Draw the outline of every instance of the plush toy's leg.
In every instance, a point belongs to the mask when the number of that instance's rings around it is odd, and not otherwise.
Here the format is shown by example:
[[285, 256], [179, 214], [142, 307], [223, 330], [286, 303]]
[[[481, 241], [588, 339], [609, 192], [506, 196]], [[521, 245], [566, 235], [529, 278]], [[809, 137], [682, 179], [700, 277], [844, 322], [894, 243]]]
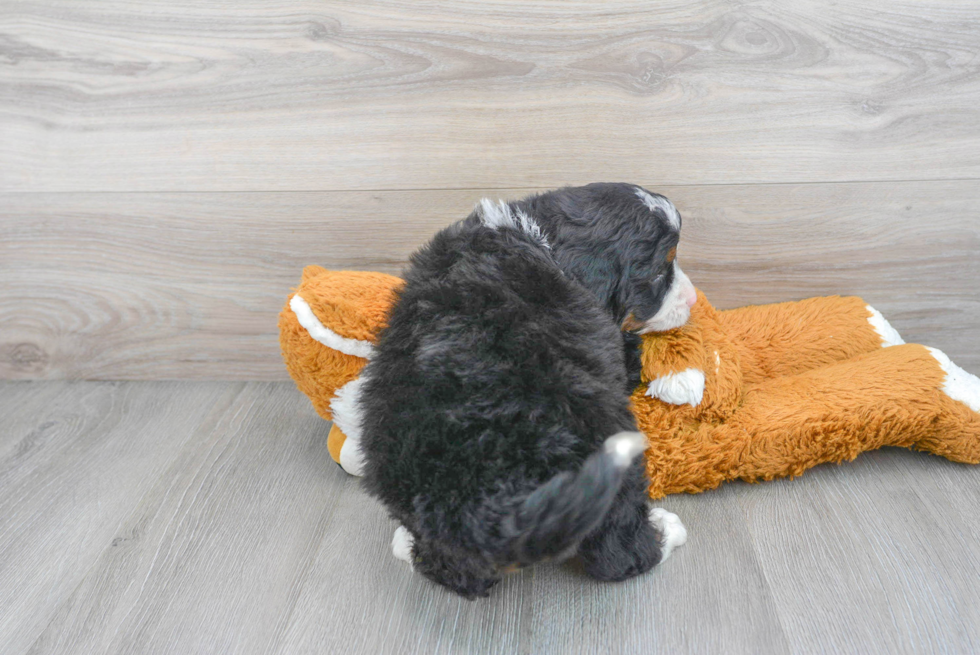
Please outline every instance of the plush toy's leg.
[[910, 344], [877, 350], [841, 363], [763, 383], [747, 389], [742, 406], [726, 424], [714, 426], [705, 424], [680, 432], [676, 438], [660, 442], [652, 438], [646, 461], [651, 480], [650, 495], [655, 498], [675, 492], [700, 492], [737, 477], [751, 481], [797, 475], [820, 463], [854, 459], [859, 453], [888, 445], [915, 448], [961, 462], [980, 464], [980, 380], [952, 364], [940, 352]]
[[677, 516], [661, 508], [648, 509], [646, 483], [638, 463], [625, 482], [611, 509], [597, 529], [579, 545], [578, 553], [586, 572], [596, 579], [608, 581], [619, 581], [644, 573], [669, 557], [673, 549], [685, 544], [687, 535], [686, 530]]
[[[945, 375], [941, 389], [944, 408], [942, 415], [942, 424], [938, 426], [931, 435], [921, 440], [916, 444], [916, 448], [937, 454], [953, 460], [968, 463], [980, 463], [980, 378], [965, 371], [950, 360], [943, 352], [931, 347], [926, 347]], [[963, 438], [954, 438], [958, 432], [963, 432]], [[961, 429], [959, 425], [966, 425], [967, 429]]]
[[357, 439], [349, 438], [334, 422], [328, 435], [327, 445], [329, 454], [347, 473], [357, 476], [364, 475], [365, 460], [363, 452]]
[[816, 297], [796, 302], [753, 306], [718, 312], [719, 321], [739, 352], [745, 384], [755, 384], [771, 378], [796, 374], [849, 359], [861, 354], [904, 343], [899, 335], [880, 314], [859, 297]]

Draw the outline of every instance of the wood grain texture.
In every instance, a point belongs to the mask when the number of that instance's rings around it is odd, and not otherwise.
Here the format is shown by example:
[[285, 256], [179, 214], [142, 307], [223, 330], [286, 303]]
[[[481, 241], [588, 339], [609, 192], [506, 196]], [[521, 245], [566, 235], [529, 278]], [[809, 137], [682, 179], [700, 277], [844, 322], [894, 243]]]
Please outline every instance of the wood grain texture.
[[355, 2], [301, 0], [282, 7], [255, 0], [213, 5], [165, 0], [19, 0], [0, 7], [0, 191], [167, 191], [409, 189], [545, 186], [609, 179], [652, 180], [667, 184], [980, 178], [980, 6], [955, 0], [739, 2], [613, 0], [601, 3], [500, 0], [485, 3], [374, 0]]
[[[746, 513], [747, 527], [756, 544], [758, 557], [771, 587], [782, 624], [794, 652], [866, 652], [899, 653], [974, 652], [980, 647], [980, 612], [976, 603], [980, 561], [976, 552], [976, 536], [980, 521], [980, 510], [974, 501], [980, 492], [980, 470], [919, 453], [888, 449], [862, 455], [855, 463], [817, 467], [798, 480], [784, 480], [752, 487], [738, 486]], [[946, 483], [951, 479], [957, 480], [959, 498], [952, 497]]]
[[285, 629], [311, 563], [325, 536], [326, 526], [348, 480], [339, 474], [324, 448], [327, 424], [310, 412], [305, 400], [289, 385], [248, 384], [212, 428], [188, 445], [162, 474], [135, 511], [120, 524], [109, 546], [30, 650], [35, 653], [268, 653]]
[[324, 443], [327, 427], [290, 383], [170, 382], [0, 382], [0, 414], [11, 419], [0, 428], [0, 646], [3, 654], [124, 653], [343, 653], [359, 654], [551, 653], [912, 653], [975, 652], [980, 646], [980, 554], [980, 468], [950, 463], [934, 456], [892, 449], [863, 454], [855, 462], [817, 467], [799, 478], [752, 485], [736, 482], [704, 494], [667, 497], [661, 504], [680, 515], [689, 530], [689, 542], [651, 573], [621, 584], [600, 584], [586, 577], [575, 562], [534, 567], [507, 577], [488, 599], [466, 602], [426, 581], [389, 553], [395, 522], [329, 459]]
[[0, 454], [0, 653], [24, 653], [110, 545], [123, 519], [132, 512], [160, 474], [199, 428], [203, 429], [231, 402], [237, 384], [203, 386], [186, 384], [178, 388], [157, 384], [87, 383], [54, 385], [55, 399], [44, 388], [24, 399], [23, 388], [38, 390], [38, 386], [3, 385], [0, 395], [0, 414], [5, 417], [2, 442], [17, 444]]
[[[423, 191], [220, 194], [0, 194], [0, 378], [191, 379], [285, 379], [276, 333], [276, 316], [305, 264], [400, 273], [410, 253], [439, 228], [466, 215], [481, 196], [520, 197], [528, 189]], [[883, 312], [905, 338], [941, 348], [966, 369], [980, 372], [980, 230], [974, 181], [667, 187], [645, 182], [673, 198], [685, 218], [679, 261], [716, 306], [724, 308], [839, 293], [860, 295]]]
[[[383, 509], [360, 488], [355, 479], [347, 478], [342, 497], [314, 561], [310, 566], [289, 625], [273, 652], [283, 654], [340, 652], [417, 655], [467, 653], [521, 653], [521, 638], [527, 628], [523, 624], [534, 573], [529, 570], [508, 578], [486, 602], [471, 602], [441, 591], [391, 555], [391, 540], [397, 524], [386, 516]], [[334, 466], [331, 471], [339, 476], [346, 476]]]
[[[601, 652], [620, 654], [643, 653], [786, 653], [788, 646], [768, 582], [757, 560], [751, 536], [746, 530], [735, 487], [730, 485], [699, 496], [672, 496], [655, 503], [679, 515], [689, 531], [688, 543], [650, 574], [615, 585], [597, 583], [570, 566], [535, 571], [534, 592], [529, 606], [531, 628], [525, 653], [595, 653], [601, 644]], [[694, 628], [691, 617], [699, 617], [700, 627]]]

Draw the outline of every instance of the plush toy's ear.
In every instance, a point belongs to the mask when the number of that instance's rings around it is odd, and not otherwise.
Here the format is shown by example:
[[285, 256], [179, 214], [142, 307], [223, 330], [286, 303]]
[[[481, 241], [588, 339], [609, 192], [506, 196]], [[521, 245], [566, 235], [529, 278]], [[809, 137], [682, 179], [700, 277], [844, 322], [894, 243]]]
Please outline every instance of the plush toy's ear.
[[325, 345], [355, 356], [367, 357], [369, 350], [362, 342], [373, 343], [385, 322], [387, 314], [402, 283], [399, 278], [381, 273], [353, 271], [330, 271], [317, 266], [308, 266], [303, 271], [302, 282], [290, 300], [290, 307], [310, 334]]
[[374, 344], [402, 282], [399, 278], [381, 273], [348, 271], [330, 271], [317, 266], [309, 266], [304, 269], [300, 285], [290, 297], [279, 318], [280, 344], [287, 368], [301, 390], [310, 398], [318, 412], [328, 420], [332, 419], [330, 401], [339, 389], [356, 378], [373, 353]]
[[304, 268], [301, 284], [290, 297], [279, 318], [280, 344], [287, 369], [301, 391], [309, 397], [317, 413], [335, 423], [327, 442], [331, 456], [350, 472], [358, 475], [362, 466], [358, 445], [360, 432], [357, 397], [361, 371], [373, 353], [374, 344], [402, 282], [399, 278], [379, 273], [328, 270], [315, 266]]

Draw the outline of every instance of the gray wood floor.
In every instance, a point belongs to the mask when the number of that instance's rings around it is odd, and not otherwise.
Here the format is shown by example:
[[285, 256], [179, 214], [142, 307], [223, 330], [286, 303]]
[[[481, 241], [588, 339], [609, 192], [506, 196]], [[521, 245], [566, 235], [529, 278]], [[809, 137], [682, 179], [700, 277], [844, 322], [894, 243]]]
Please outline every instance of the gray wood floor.
[[598, 584], [569, 564], [537, 567], [507, 578], [486, 601], [466, 602], [435, 588], [390, 556], [389, 543], [395, 524], [329, 459], [324, 443], [328, 427], [290, 383], [232, 382], [43, 382], [0, 383], [0, 653], [23, 653], [776, 653], [795, 652], [966, 653], [980, 648], [980, 470], [897, 449], [869, 453], [846, 465], [820, 467], [795, 480], [751, 485], [736, 483], [702, 495], [669, 497], [660, 504], [681, 515], [690, 532], [690, 541], [657, 571], [622, 584]]

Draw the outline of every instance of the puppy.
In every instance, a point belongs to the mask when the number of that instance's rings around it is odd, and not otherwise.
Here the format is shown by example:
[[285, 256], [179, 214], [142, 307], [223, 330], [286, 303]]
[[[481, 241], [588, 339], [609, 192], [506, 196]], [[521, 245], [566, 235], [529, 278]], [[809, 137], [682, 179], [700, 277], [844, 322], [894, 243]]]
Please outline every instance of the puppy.
[[425, 576], [467, 598], [484, 596], [505, 572], [544, 560], [565, 558], [577, 552], [589, 574], [601, 580], [622, 580], [650, 570], [687, 537], [677, 516], [647, 507], [645, 468], [638, 457], [646, 445], [629, 409], [626, 352], [636, 350], [621, 337], [621, 328], [635, 334], [678, 327], [687, 321], [696, 293], [675, 259], [682, 218], [667, 198], [627, 184], [596, 184], [562, 189], [510, 203], [483, 201], [469, 217], [444, 229], [412, 256], [400, 296], [365, 371], [360, 402], [367, 487], [400, 523], [392, 549]]

